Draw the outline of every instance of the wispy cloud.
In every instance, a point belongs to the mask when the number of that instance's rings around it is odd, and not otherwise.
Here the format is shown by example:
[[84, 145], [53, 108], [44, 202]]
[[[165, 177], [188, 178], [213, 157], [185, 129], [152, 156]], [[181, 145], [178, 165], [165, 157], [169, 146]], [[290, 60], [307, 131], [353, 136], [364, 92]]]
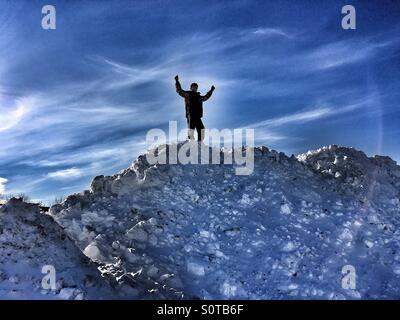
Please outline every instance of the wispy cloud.
[[79, 177], [81, 177], [83, 174], [81, 170], [77, 168], [68, 168], [70, 169], [66, 169], [48, 173], [47, 177], [53, 179], [62, 179], [60, 180], [69, 179], [73, 179]]
[[259, 122], [253, 124], [249, 126], [254, 128], [261, 127], [277, 127], [290, 124], [297, 123], [304, 123], [320, 119], [332, 114], [333, 110], [329, 108], [318, 108], [316, 109], [307, 111], [299, 112], [292, 114], [274, 118], [269, 119]]
[[269, 36], [280, 36], [288, 38], [292, 38], [293, 36], [279, 28], [272, 28], [265, 27], [261, 28], [258, 28], [250, 32], [256, 35]]
[[382, 49], [392, 44], [392, 42], [380, 42], [358, 41], [353, 39], [351, 40], [347, 40], [339, 41], [323, 45], [306, 54], [303, 58], [307, 66], [312, 66], [312, 69], [323, 70], [329, 69], [363, 61], [367, 59], [370, 59], [377, 55]]
[[293, 113], [267, 119], [250, 124], [242, 128], [250, 128], [255, 130], [255, 139], [257, 144], [277, 145], [277, 143], [284, 141], [300, 141], [304, 138], [297, 134], [295, 137], [288, 135], [288, 129], [293, 129], [296, 125], [300, 126], [310, 122], [316, 122], [333, 117], [350, 113], [358, 109], [365, 108], [371, 103], [371, 99], [367, 98], [363, 101], [338, 108], [329, 106], [303, 110], [298, 112]]
[[260, 128], [256, 129], [255, 127], [255, 144], [260, 145], [270, 144], [279, 142], [288, 138], [285, 134], [272, 131], [266, 128]]
[[9, 111], [5, 108], [0, 106], [0, 132], [3, 132], [8, 130], [16, 126], [20, 122], [27, 111], [27, 107], [21, 100], [13, 110]]
[[333, 116], [350, 112], [360, 108], [366, 105], [368, 101], [367, 101], [352, 104], [344, 107], [335, 107], [337, 108], [329, 107], [320, 107], [308, 110], [301, 111], [286, 115], [265, 120], [248, 125], [247, 127], [252, 128], [257, 128], [262, 127], [273, 128], [291, 124], [301, 124], [326, 118]]

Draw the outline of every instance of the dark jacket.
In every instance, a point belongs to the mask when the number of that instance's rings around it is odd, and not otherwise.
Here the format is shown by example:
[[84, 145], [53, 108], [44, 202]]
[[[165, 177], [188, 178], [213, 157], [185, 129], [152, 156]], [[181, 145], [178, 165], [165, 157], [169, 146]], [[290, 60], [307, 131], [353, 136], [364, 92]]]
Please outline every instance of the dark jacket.
[[206, 95], [202, 96], [199, 92], [189, 91], [184, 91], [181, 87], [179, 81], [176, 81], [176, 89], [177, 93], [185, 99], [185, 105], [186, 117], [195, 118], [202, 118], [203, 116], [203, 102], [208, 100], [211, 96], [213, 92], [213, 90], [208, 91]]

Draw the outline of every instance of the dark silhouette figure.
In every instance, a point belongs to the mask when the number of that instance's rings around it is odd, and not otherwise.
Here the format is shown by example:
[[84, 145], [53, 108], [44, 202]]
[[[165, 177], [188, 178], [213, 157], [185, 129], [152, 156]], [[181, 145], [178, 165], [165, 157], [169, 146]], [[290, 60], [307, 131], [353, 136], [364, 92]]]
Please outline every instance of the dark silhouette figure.
[[216, 87], [212, 86], [205, 96], [203, 96], [197, 91], [198, 87], [197, 83], [192, 83], [189, 91], [184, 91], [181, 86], [178, 75], [175, 76], [176, 86], [176, 90], [179, 95], [185, 99], [185, 109], [188, 127], [188, 138], [194, 141], [194, 129], [196, 129], [198, 136], [198, 141], [203, 141], [204, 137], [204, 127], [203, 123], [201, 119], [203, 116], [203, 102], [208, 100], [211, 96]]

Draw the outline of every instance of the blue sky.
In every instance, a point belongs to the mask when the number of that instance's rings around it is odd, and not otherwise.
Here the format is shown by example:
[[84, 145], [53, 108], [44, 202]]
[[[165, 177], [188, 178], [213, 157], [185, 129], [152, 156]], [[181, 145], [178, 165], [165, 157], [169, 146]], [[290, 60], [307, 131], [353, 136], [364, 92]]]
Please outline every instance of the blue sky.
[[[0, 5], [0, 193], [26, 193], [35, 199], [49, 200], [86, 189], [94, 175], [114, 173], [128, 166], [145, 148], [145, 133], [152, 128], [166, 128], [169, 120], [178, 120], [181, 128], [185, 126], [183, 100], [175, 93], [173, 76], [179, 74], [184, 88], [194, 81], [199, 82], [199, 90], [205, 93], [213, 83], [217, 87], [214, 95], [205, 105], [204, 124], [209, 128], [255, 127], [257, 145], [263, 144], [288, 154], [301, 152], [330, 144], [350, 146], [363, 150], [369, 155], [378, 154], [389, 155], [399, 162], [400, 120], [399, 100], [400, 90], [400, 3], [396, 1], [352, 1], [357, 13], [357, 30], [341, 29], [341, 8], [347, 1], [154, 1], [2, 1]], [[54, 4], [57, 11], [57, 30], [46, 31], [41, 28], [41, 7], [46, 4]]]

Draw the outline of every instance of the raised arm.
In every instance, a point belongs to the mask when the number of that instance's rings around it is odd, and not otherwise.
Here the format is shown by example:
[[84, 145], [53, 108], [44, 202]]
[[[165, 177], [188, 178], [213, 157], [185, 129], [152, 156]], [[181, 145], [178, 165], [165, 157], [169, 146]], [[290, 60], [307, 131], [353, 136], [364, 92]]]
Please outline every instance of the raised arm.
[[181, 88], [181, 84], [180, 84], [178, 75], [176, 75], [175, 78], [176, 83], [175, 84], [176, 88], [176, 92], [182, 97], [186, 98], [187, 96], [187, 92], [185, 91]]
[[208, 91], [206, 95], [202, 96], [201, 97], [202, 101], [206, 101], [211, 97], [213, 92], [215, 89], [215, 88], [213, 85], [209, 91]]

